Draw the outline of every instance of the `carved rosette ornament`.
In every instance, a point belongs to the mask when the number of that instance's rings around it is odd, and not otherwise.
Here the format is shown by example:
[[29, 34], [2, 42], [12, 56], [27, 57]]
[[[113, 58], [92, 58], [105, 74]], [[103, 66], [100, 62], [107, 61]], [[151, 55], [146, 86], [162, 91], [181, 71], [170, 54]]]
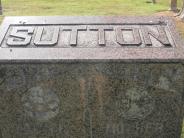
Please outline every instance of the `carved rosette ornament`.
[[60, 103], [59, 99], [56, 94], [52, 91], [48, 89], [46, 89], [46, 90], [40, 87], [34, 87], [30, 89], [29, 89], [27, 93], [22, 97], [22, 101], [25, 113], [29, 116], [33, 118], [34, 119], [41, 121], [46, 121], [56, 116], [59, 112], [59, 103]]
[[123, 106], [125, 105], [126, 107], [127, 108], [123, 109], [122, 114], [123, 118], [129, 120], [135, 120], [144, 119], [152, 113], [154, 109], [155, 103], [154, 99], [151, 97], [147, 91], [141, 88], [135, 87], [134, 87], [127, 90], [125, 96], [122, 100]]

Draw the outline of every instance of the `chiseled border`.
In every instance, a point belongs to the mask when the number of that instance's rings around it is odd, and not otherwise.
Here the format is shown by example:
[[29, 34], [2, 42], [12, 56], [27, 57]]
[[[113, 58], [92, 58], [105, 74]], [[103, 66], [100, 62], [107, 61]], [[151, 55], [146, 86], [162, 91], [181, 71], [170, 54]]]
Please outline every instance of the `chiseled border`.
[[26, 16], [24, 17], [6, 17], [3, 22], [0, 28], [0, 43], [2, 44], [4, 38], [8, 30], [11, 25], [21, 26], [40, 25], [73, 25], [77, 24], [84, 25], [98, 24], [103, 25], [114, 25], [119, 24], [126, 25], [145, 25], [166, 24], [168, 27], [174, 42], [176, 46], [171, 48], [147, 48], [137, 47], [107, 48], [108, 47], [102, 48], [0, 48], [0, 62], [7, 63], [36, 63], [61, 62], [65, 63], [70, 62], [144, 62], [148, 63], [161, 62], [184, 62], [184, 42], [179, 35], [177, 31], [174, 23], [171, 18], [167, 17], [153, 17], [146, 16], [148, 17], [124, 17], [94, 16], [49, 16], [41, 17], [43, 16]]

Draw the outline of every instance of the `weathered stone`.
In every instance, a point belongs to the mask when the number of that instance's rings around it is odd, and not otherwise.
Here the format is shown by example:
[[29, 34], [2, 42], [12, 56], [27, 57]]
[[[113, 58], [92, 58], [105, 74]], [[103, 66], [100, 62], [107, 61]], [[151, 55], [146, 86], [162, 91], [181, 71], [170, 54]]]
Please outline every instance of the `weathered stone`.
[[10, 17], [5, 19], [0, 30], [1, 34], [0, 39], [1, 44], [0, 53], [0, 138], [9, 138], [73, 138], [135, 138], [179, 138], [181, 133], [181, 128], [183, 116], [184, 86], [184, 70], [183, 61], [184, 57], [183, 43], [175, 30], [174, 26], [169, 18], [149, 17], [41, 17]]

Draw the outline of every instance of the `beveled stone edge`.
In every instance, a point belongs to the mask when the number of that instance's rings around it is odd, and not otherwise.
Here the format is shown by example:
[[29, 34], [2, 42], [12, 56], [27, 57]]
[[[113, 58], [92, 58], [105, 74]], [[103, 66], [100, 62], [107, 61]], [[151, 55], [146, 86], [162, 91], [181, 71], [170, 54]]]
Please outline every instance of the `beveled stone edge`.
[[[20, 17], [14, 16], [16, 17], [6, 17], [3, 22], [0, 28], [0, 32], [3, 32], [0, 36], [0, 42], [1, 44], [10, 25], [15, 24], [25, 25], [40, 24], [57, 24], [60, 22], [59, 24], [119, 24], [131, 24], [131, 23], [135, 25], [135, 20], [137, 24], [148, 24], [152, 25], [160, 23], [166, 23], [169, 27], [172, 36], [176, 46], [177, 47], [169, 48], [111, 48], [56, 48], [39, 48], [5, 48], [7, 49], [0, 48], [0, 62], [16, 62], [14, 63], [22, 62], [26, 62], [24, 63], [30, 62], [34, 63], [39, 62], [47, 63], [48, 62], [184, 62], [184, 42], [177, 31], [176, 31], [174, 22], [170, 17], [156, 16], [132, 16], [128, 17], [120, 16], [112, 16], [114, 17], [106, 16], [32, 16]], [[150, 20], [149, 23], [146, 21]]]

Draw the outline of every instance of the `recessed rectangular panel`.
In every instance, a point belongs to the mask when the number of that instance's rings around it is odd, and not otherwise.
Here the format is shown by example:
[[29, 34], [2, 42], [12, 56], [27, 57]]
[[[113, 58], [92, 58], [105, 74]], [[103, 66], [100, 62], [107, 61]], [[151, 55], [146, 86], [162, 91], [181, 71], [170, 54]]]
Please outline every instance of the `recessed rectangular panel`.
[[[89, 48], [97, 47], [95, 48], [106, 47], [134, 47], [132, 46], [141, 47], [174, 47], [175, 45], [171, 37], [171, 33], [168, 30], [167, 25], [154, 25], [150, 26], [146, 25], [77, 25], [73, 26], [65, 25], [46, 25], [24, 26], [17, 26], [13, 25], [9, 27], [9, 28], [3, 42], [2, 47], [15, 47], [26, 48], [30, 47], [35, 48], [41, 47], [46, 48], [52, 47], [57, 48], [71, 47], [84, 48]], [[165, 32], [168, 31], [168, 33]]]
[[[62, 17], [7, 17], [4, 21], [1, 27], [1, 33], [0, 42], [1, 42], [0, 55], [1, 61], [8, 60], [25, 61], [23, 60], [44, 61], [56, 60], [59, 61], [71, 61], [75, 60], [80, 61], [86, 60], [91, 61], [105, 61], [109, 60], [132, 61], [179, 61], [182, 57], [183, 46], [178, 34], [176, 32], [175, 28], [171, 19], [163, 17]], [[158, 53], [154, 53], [155, 49]]]

